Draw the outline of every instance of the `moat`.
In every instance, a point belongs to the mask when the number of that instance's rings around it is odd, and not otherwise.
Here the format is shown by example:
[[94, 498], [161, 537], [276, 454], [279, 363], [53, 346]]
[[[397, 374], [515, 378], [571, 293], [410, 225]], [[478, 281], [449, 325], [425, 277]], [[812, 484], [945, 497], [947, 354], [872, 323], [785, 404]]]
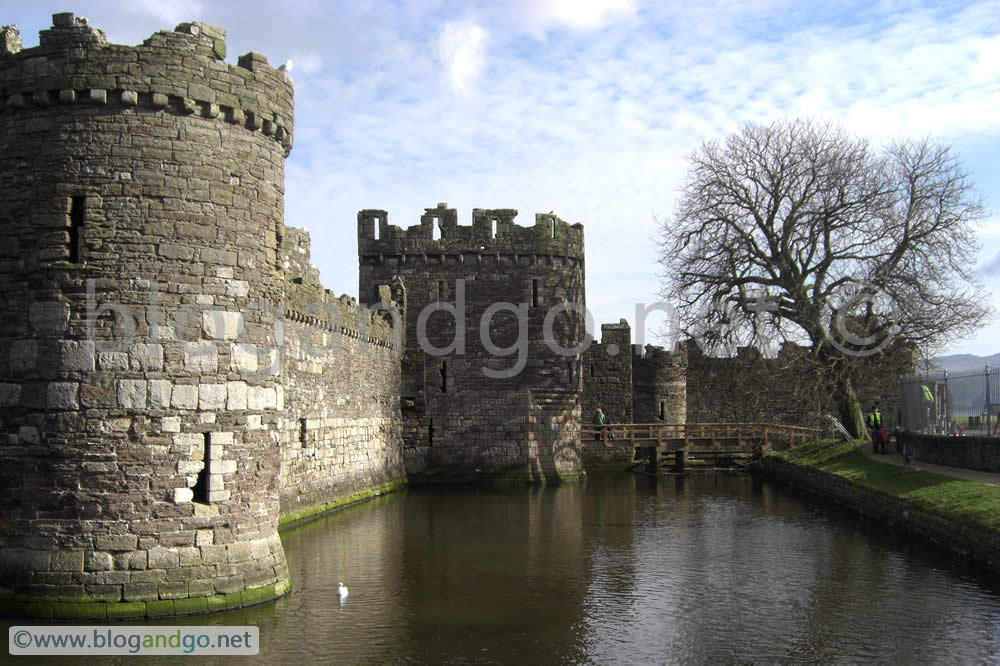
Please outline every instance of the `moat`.
[[[263, 658], [276, 663], [527, 663], [543, 664], [676, 663], [1000, 663], [1000, 580], [961, 567], [939, 551], [886, 534], [885, 528], [742, 474], [708, 473], [653, 478], [597, 471], [585, 483], [532, 489], [413, 488], [345, 509], [281, 534], [294, 586], [287, 598], [237, 612], [153, 622], [157, 624], [258, 624]], [[342, 579], [352, 591], [343, 605], [338, 602], [337, 583]]]

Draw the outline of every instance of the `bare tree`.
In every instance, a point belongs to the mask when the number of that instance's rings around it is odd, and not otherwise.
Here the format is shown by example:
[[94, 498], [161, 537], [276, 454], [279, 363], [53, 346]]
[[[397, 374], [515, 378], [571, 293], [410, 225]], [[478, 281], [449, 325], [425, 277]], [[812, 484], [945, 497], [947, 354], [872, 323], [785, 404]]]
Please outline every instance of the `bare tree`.
[[673, 216], [660, 222], [661, 263], [666, 272], [662, 296], [677, 307], [681, 331], [701, 341], [708, 349], [792, 341], [806, 344], [822, 375], [829, 381], [846, 424], [859, 436], [864, 434], [863, 419], [851, 379], [851, 367], [858, 359], [879, 352], [892, 341], [932, 349], [982, 326], [993, 312], [974, 266], [978, 249], [974, 226], [986, 213], [958, 160], [948, 150], [927, 139], [895, 143], [878, 152], [865, 140], [850, 136], [838, 127], [803, 119], [762, 125], [748, 125], [724, 141], [708, 141], [690, 156], [690, 169]]

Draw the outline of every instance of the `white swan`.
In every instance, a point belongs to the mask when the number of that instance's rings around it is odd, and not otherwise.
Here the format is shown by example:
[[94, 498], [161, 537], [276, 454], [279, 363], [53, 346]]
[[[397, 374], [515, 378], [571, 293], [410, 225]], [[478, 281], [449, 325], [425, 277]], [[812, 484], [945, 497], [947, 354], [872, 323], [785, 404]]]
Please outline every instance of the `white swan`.
[[338, 582], [338, 594], [340, 599], [342, 600], [346, 599], [349, 593], [348, 589], [342, 582]]

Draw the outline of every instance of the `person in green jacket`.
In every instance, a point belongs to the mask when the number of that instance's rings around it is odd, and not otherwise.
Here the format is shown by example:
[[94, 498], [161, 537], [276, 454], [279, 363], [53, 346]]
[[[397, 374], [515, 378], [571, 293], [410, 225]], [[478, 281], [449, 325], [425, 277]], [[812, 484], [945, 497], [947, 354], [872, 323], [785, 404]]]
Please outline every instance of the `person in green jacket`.
[[888, 450], [887, 443], [883, 441], [881, 436], [882, 432], [882, 418], [877, 405], [873, 405], [867, 419], [867, 424], [869, 428], [872, 440], [872, 450], [876, 453], [887, 453]]

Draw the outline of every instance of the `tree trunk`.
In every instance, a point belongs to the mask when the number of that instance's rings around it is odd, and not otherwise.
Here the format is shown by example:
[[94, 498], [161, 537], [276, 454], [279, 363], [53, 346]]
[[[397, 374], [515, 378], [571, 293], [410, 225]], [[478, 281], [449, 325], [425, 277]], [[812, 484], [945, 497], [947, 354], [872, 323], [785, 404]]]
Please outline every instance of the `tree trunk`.
[[849, 374], [845, 372], [838, 377], [835, 398], [839, 408], [841, 421], [847, 430], [858, 439], [868, 440], [869, 436], [865, 425], [863, 413], [852, 384]]

